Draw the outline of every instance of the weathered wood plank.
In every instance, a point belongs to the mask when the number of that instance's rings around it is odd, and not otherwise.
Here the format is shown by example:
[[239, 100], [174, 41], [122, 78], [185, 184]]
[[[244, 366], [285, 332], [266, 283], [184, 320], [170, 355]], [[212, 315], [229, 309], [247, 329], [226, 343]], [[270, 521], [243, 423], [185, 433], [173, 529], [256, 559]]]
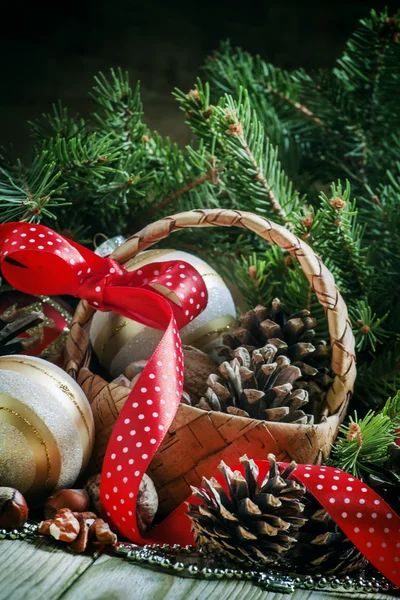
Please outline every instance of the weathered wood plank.
[[74, 555], [55, 545], [53, 541], [45, 538], [37, 538], [26, 541], [14, 540], [1, 540], [0, 545], [0, 600], [57, 600], [93, 562], [95, 557], [90, 555], [80, 556]]
[[291, 600], [326, 600], [350, 598], [365, 600], [388, 600], [388, 596], [372, 594], [367, 595], [344, 593], [332, 593], [298, 590], [292, 595], [268, 593], [253, 584], [239, 581], [209, 581], [183, 578], [147, 568], [137, 566], [121, 558], [107, 555], [74, 555], [45, 538], [26, 541], [15, 541], [5, 540], [0, 542], [0, 600], [203, 600]]
[[381, 600], [389, 598], [379, 594], [356, 594], [352, 595], [347, 592], [340, 594], [326, 593], [315, 591], [296, 590], [294, 594], [268, 593], [262, 589], [248, 582], [236, 581], [199, 580], [179, 577], [144, 567], [140, 567], [120, 558], [103, 555], [90, 566], [62, 597], [62, 600], [125, 600], [241, 600], [306, 600], [331, 600], [335, 598], [353, 598]]

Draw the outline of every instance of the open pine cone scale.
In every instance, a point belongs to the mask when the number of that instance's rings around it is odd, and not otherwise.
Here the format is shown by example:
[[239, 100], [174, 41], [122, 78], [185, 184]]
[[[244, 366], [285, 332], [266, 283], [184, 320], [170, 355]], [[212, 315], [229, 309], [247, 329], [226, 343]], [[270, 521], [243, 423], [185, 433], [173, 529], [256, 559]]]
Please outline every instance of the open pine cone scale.
[[[224, 343], [229, 347], [234, 349], [240, 346], [244, 346], [251, 350], [265, 346], [268, 342], [279, 345], [283, 351], [288, 352], [289, 357], [292, 361], [303, 358], [318, 351], [310, 342], [316, 337], [314, 329], [317, 323], [316, 319], [310, 316], [310, 312], [306, 309], [299, 311], [287, 318], [279, 300], [275, 299], [270, 310], [260, 305], [240, 317], [240, 326], [233, 329], [231, 333], [224, 336]], [[325, 345], [325, 342], [319, 342], [318, 349], [320, 344]]]

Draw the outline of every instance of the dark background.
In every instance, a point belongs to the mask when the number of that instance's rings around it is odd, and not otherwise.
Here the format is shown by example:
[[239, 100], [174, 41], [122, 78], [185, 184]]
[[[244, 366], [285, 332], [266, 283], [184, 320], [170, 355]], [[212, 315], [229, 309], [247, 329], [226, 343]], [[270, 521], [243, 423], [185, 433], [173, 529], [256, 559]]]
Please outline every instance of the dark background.
[[146, 119], [150, 126], [184, 144], [189, 138], [188, 132], [170, 94], [175, 85], [185, 90], [191, 87], [207, 54], [215, 48], [220, 40], [229, 37], [233, 42], [254, 53], [259, 53], [267, 60], [284, 67], [328, 67], [332, 65], [360, 17], [368, 15], [370, 8], [382, 9], [386, 4], [393, 12], [400, 2], [364, 0], [311, 1], [293, 0], [254, 2], [248, 0], [242, 3], [220, 0], [196, 2], [157, 2], [153, 0], [123, 0], [105, 3], [82, 0], [80, 4], [71, 2], [38, 6], [39, 2], [7, 4], [8, 14], [6, 20], [3, 13], [0, 41], [1, 78], [0, 117], [0, 143], [7, 146], [12, 142], [18, 155], [28, 158], [31, 147], [27, 122], [50, 110], [52, 103], [61, 98], [73, 113], [87, 114], [91, 108], [87, 94], [97, 71], [119, 66], [129, 70], [132, 83], [140, 78]]

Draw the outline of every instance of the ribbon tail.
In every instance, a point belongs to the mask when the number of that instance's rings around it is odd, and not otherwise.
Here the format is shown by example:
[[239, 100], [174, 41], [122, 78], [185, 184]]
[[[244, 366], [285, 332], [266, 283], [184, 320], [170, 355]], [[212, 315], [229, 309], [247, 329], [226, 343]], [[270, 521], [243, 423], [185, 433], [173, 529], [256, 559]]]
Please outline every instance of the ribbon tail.
[[101, 480], [101, 501], [104, 513], [121, 534], [137, 543], [146, 543], [139, 530], [136, 514], [140, 483], [152, 459], [169, 429], [179, 405], [183, 387], [183, 355], [178, 330], [174, 316], [170, 308], [170, 322], [158, 346], [140, 376], [126, 402], [114, 427], [107, 449], [103, 465]]
[[298, 465], [292, 476], [300, 482], [304, 484], [351, 541], [377, 570], [396, 586], [400, 588], [400, 516], [395, 513], [384, 500], [367, 485], [351, 475], [333, 467], [327, 467]]

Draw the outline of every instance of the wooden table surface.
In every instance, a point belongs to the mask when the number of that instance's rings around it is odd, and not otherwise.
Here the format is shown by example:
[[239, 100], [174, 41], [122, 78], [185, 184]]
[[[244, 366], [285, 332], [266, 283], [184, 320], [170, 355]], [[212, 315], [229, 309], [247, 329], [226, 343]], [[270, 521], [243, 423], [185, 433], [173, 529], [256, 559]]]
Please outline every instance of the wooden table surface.
[[328, 592], [297, 590], [292, 594], [267, 592], [249, 582], [204, 580], [183, 578], [136, 565], [119, 557], [103, 554], [99, 556], [94, 554], [76, 555], [69, 553], [52, 541], [44, 537], [25, 540], [0, 540], [0, 600], [114, 600], [273, 600], [328, 600], [334, 598], [353, 598], [382, 600], [390, 597], [382, 594], [351, 594], [347, 592]]

